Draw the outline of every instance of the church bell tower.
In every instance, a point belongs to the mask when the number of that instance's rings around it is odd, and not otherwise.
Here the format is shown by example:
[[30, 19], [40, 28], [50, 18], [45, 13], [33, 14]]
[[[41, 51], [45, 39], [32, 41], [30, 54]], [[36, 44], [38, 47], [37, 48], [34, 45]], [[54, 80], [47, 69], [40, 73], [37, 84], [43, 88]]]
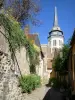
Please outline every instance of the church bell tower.
[[53, 53], [55, 49], [62, 49], [64, 43], [64, 39], [63, 32], [60, 28], [58, 24], [58, 19], [57, 12], [57, 8], [55, 7], [54, 20], [53, 27], [51, 31], [49, 32], [48, 41], [48, 46], [51, 50], [51, 53]]

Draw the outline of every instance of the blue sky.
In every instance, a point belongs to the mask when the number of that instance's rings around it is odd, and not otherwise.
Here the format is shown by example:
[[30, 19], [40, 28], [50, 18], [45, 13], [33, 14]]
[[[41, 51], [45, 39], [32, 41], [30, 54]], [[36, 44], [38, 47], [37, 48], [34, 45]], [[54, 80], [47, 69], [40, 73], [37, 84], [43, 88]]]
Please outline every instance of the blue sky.
[[65, 44], [72, 35], [75, 27], [75, 0], [40, 0], [40, 4], [42, 9], [38, 15], [37, 18], [42, 21], [42, 24], [39, 26], [35, 26], [31, 25], [31, 33], [39, 33], [39, 36], [41, 44], [47, 44], [48, 42], [47, 38], [48, 36], [49, 31], [51, 30], [53, 26], [54, 16], [54, 10], [55, 6], [57, 7], [58, 15], [58, 22], [60, 27], [63, 31], [65, 39]]

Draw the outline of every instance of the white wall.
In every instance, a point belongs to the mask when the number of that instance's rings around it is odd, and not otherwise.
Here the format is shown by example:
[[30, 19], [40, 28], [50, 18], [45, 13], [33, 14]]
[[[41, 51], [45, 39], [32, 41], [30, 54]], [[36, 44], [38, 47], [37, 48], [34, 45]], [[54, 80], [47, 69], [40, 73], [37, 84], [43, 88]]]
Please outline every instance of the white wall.
[[44, 66], [44, 61], [41, 57], [41, 54], [39, 54], [39, 62], [40, 60], [39, 65], [36, 65], [36, 74], [38, 74], [41, 78], [42, 80], [43, 78]]
[[[50, 39], [51, 43], [51, 52], [52, 54], [52, 49], [55, 48], [61, 49], [63, 46], [64, 42], [64, 38], [62, 37], [51, 37], [51, 41]], [[56, 40], [56, 46], [53, 46], [53, 41]], [[59, 39], [62, 43], [62, 45], [59, 45]]]

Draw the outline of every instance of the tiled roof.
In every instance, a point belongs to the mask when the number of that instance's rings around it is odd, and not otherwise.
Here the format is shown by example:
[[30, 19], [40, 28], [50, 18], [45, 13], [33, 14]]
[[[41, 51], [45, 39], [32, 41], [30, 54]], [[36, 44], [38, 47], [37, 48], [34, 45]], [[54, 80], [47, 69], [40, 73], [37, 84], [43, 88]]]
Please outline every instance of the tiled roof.
[[44, 56], [44, 55], [41, 48], [40, 41], [38, 35], [39, 34], [28, 34], [30, 33], [26, 34], [27, 38], [32, 41], [35, 45], [39, 47], [42, 59]]
[[38, 34], [26, 34], [27, 37], [31, 40], [38, 46], [40, 47], [40, 44]]
[[28, 25], [27, 24], [24, 30], [24, 32], [28, 39], [32, 41], [31, 42], [35, 45], [39, 47], [40, 51], [42, 57], [44, 57], [44, 55], [41, 48], [40, 41], [38, 35], [39, 34], [30, 34], [29, 28], [30, 29]]

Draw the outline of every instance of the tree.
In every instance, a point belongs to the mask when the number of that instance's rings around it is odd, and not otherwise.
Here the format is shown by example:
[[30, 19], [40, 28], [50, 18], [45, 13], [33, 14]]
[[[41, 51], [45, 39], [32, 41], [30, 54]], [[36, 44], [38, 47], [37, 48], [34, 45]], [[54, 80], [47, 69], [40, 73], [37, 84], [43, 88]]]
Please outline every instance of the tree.
[[0, 0], [0, 9], [3, 5], [4, 0]]
[[4, 5], [3, 6], [5, 10], [5, 13], [9, 13], [8, 14], [13, 16], [17, 21], [22, 23], [23, 24], [24, 24], [26, 20], [31, 20], [33, 24], [37, 25], [36, 24], [38, 23], [38, 19], [37, 21], [35, 17], [40, 10], [40, 8], [38, 4], [38, 0], [4, 0]]
[[63, 73], [67, 72], [68, 69], [67, 64], [68, 57], [69, 53], [70, 46], [71, 45], [68, 44], [64, 45], [64, 46], [62, 50], [62, 56], [63, 54], [62, 59], [61, 67], [62, 69], [61, 70], [65, 72]]
[[68, 73], [68, 66], [67, 65], [68, 57], [70, 46], [71, 45], [67, 44], [65, 45], [64, 45], [61, 51], [62, 55], [61, 57], [60, 55], [60, 51], [59, 53], [54, 59], [53, 63], [53, 67], [57, 75], [58, 80], [61, 82], [61, 78], [63, 82], [65, 84], [64, 82], [66, 82], [65, 79], [65, 77]]
[[59, 54], [54, 58], [53, 62], [54, 60], [53, 65], [53, 67], [56, 72], [59, 72], [61, 68], [61, 65], [62, 59]]
[[69, 50], [69, 44], [65, 44], [62, 49], [61, 51], [62, 55], [62, 58], [60, 55], [60, 51], [59, 53], [55, 58], [53, 64], [53, 66], [54, 70], [60, 74], [65, 74], [63, 73], [67, 72], [68, 67], [67, 69], [67, 63]]

